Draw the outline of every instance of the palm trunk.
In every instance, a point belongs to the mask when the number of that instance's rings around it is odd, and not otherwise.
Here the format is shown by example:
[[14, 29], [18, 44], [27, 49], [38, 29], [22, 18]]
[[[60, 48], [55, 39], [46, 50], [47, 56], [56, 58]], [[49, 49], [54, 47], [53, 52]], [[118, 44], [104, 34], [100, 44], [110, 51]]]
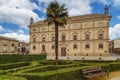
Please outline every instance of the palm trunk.
[[55, 27], [55, 61], [57, 62], [55, 62], [57, 66], [58, 64], [58, 24], [56, 22]]

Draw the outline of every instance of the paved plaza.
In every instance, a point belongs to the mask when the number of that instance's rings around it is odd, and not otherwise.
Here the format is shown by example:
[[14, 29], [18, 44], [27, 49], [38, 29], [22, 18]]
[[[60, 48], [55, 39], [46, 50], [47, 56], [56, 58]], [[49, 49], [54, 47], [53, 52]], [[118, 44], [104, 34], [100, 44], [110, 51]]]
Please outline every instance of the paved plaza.
[[117, 77], [110, 80], [120, 80], [120, 76]]

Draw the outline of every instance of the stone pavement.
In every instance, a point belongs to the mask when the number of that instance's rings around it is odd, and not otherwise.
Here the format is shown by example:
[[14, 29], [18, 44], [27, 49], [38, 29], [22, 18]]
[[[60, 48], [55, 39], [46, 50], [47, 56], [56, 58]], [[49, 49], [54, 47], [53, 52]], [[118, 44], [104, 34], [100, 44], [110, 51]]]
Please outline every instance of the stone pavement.
[[117, 77], [110, 80], [120, 80], [120, 76]]

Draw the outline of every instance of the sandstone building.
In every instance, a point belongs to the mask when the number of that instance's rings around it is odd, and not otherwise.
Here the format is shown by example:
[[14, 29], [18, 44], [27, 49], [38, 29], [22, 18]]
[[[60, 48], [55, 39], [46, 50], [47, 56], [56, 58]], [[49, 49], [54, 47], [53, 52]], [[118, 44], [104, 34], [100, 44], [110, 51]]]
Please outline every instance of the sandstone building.
[[[66, 22], [68, 22], [66, 26], [65, 24], [65, 27], [59, 27], [59, 58], [65, 57], [80, 56], [108, 56], [109, 54], [109, 22], [111, 18], [108, 13], [108, 8], [106, 5], [104, 14], [92, 14], [77, 16], [70, 17], [70, 19]], [[55, 58], [55, 30], [54, 25], [52, 25], [48, 26], [44, 21], [40, 21], [36, 23], [35, 24], [33, 18], [31, 18], [29, 27], [30, 31], [30, 53], [33, 54], [47, 53], [47, 57], [50, 58]]]
[[109, 45], [110, 49], [110, 53], [115, 53], [120, 54], [120, 38], [116, 38], [118, 39], [115, 39], [109, 42], [110, 44]]
[[13, 38], [6, 37], [0, 36], [0, 54], [19, 54], [26, 53], [26, 49], [27, 50], [26, 48], [28, 47], [28, 44], [23, 42], [21, 42]]

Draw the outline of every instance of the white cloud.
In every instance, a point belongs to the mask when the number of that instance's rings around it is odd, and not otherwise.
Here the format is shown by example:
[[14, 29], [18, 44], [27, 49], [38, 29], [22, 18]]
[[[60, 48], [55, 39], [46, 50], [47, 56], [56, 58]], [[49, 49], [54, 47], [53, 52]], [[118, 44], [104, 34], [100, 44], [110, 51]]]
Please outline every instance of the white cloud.
[[4, 30], [3, 26], [0, 25], [0, 32], [4, 31], [5, 29]]
[[29, 41], [29, 35], [24, 34], [24, 31], [22, 29], [16, 30], [18, 31], [13, 31], [9, 29], [5, 29], [4, 27], [0, 25], [0, 32], [7, 32], [3, 34], [0, 34], [0, 36], [10, 37], [11, 38], [15, 38], [15, 39], [23, 42], [23, 41], [28, 43]]
[[117, 8], [118, 10], [120, 6], [120, 0], [113, 0], [113, 6]]
[[117, 23], [114, 27], [110, 27], [109, 32], [109, 36], [111, 40], [115, 39], [119, 37], [120, 37], [120, 22], [118, 25]]
[[[66, 6], [66, 8], [68, 8], [69, 15], [72, 16], [81, 15], [88, 14], [92, 13], [92, 7], [90, 6], [91, 0], [84, 0], [86, 1], [82, 0], [75, 0], [77, 1], [73, 0], [58, 0], [59, 3], [62, 4], [64, 3]], [[50, 2], [54, 0], [39, 0], [39, 2], [41, 5], [44, 1], [45, 5], [44, 3], [45, 7], [43, 10], [42, 8], [41, 11], [42, 9], [45, 13], [45, 10], [47, 6], [49, 3]]]
[[[0, 34], [2, 36], [13, 38], [15, 38], [15, 39], [23, 42], [23, 41], [28, 43], [29, 41], [29, 35], [27, 35], [19, 33], [12, 32], [10, 33]], [[11, 37], [11, 35], [12, 35], [12, 36]]]
[[0, 3], [0, 22], [6, 22], [15, 24], [19, 25], [23, 28], [27, 28], [27, 25], [29, 25], [29, 21], [31, 16], [33, 16], [35, 20], [36, 21], [40, 20], [39, 16], [34, 12], [31, 10], [38, 9], [40, 8], [34, 3], [30, 2], [30, 0], [1, 0]]
[[19, 29], [18, 32], [24, 34], [24, 31], [21, 29]]

